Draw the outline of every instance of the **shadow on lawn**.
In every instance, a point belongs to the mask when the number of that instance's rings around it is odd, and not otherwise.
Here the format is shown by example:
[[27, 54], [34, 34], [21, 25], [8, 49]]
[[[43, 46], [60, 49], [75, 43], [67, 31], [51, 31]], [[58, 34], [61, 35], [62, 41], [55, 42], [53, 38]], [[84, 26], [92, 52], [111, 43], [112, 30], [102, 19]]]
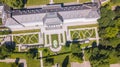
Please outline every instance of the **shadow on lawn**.
[[67, 55], [64, 60], [62, 64], [62, 67], [67, 67], [67, 66], [69, 62], [69, 56]]
[[[46, 58], [56, 56], [66, 54], [72, 53], [71, 52], [70, 50], [69, 52], [59, 53], [56, 55], [57, 54], [52, 55], [44, 56], [42, 58]], [[41, 57], [37, 58], [40, 59]]]

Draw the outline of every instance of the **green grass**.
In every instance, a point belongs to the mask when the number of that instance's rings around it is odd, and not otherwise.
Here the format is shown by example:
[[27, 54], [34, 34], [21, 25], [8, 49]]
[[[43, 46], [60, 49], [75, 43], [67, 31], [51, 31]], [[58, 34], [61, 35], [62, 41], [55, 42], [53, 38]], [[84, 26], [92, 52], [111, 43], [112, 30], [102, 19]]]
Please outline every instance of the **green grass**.
[[61, 43], [63, 43], [63, 34], [60, 34], [61, 39]]
[[110, 2], [112, 5], [113, 6], [120, 6], [120, 0], [110, 0], [109, 4]]
[[79, 0], [79, 3], [82, 3], [91, 2], [91, 0]]
[[[53, 41], [56, 40], [59, 47], [59, 45], [58, 34], [52, 34], [51, 37], [52, 45], [53, 45]], [[53, 46], [53, 47], [54, 47], [55, 46]]]
[[68, 29], [72, 29], [83, 28], [96, 27], [98, 27], [98, 24], [91, 24], [87, 25], [80, 25], [72, 26], [68, 26]]
[[6, 63], [0, 62], [0, 67], [12, 67], [12, 63]]
[[30, 67], [40, 67], [40, 60], [38, 59], [34, 59], [28, 58], [27, 54], [25, 53], [12, 53], [10, 57], [8, 58], [13, 58], [14, 59], [18, 58], [22, 59], [26, 59], [27, 63], [27, 66]]
[[40, 42], [37, 40], [39, 40], [38, 37], [39, 39], [38, 34], [29, 34], [31, 35], [26, 35], [14, 36], [13, 39], [15, 43], [16, 41], [16, 44], [32, 44]]
[[0, 37], [0, 42], [2, 42], [3, 38], [4, 37]]
[[0, 25], [2, 25], [2, 19], [0, 17]]
[[25, 33], [31, 33], [36, 32], [40, 32], [40, 29], [33, 29], [31, 30], [26, 30], [16, 31], [12, 31], [12, 34], [16, 34]]
[[[47, 51], [43, 51], [43, 57], [44, 57], [48, 56], [49, 58], [53, 58], [54, 60], [54, 64], [57, 63], [61, 64], [60, 65], [60, 67], [62, 67], [62, 64], [66, 56], [70, 55], [72, 53], [68, 53], [66, 52], [71, 52], [71, 51], [70, 47], [62, 46], [62, 49], [58, 52], [56, 53], [60, 55], [51, 56], [55, 54], [55, 53], [50, 50], [49, 48], [45, 48], [46, 50]], [[45, 66], [48, 64], [45, 63], [45, 59], [47, 58], [44, 58], [43, 60], [44, 64], [43, 62], [44, 66], [45, 67], [52, 67], [50, 66]], [[70, 64], [68, 64], [68, 67], [70, 67]], [[44, 49], [43, 48], [43, 50], [44, 50]], [[69, 60], [70, 60], [70, 59], [69, 58]], [[49, 56], [49, 55], [50, 55], [50, 56]]]
[[26, 6], [31, 6], [38, 5], [42, 5], [49, 4], [49, 0], [27, 0], [27, 2]]
[[45, 44], [45, 34], [43, 32], [43, 44]]
[[64, 33], [65, 37], [65, 41], [67, 41], [67, 39], [66, 30]]
[[[54, 0], [55, 3], [68, 3], [73, 2], [77, 2], [77, 0]], [[82, 3], [91, 2], [91, 0], [79, 0], [79, 3]]]
[[76, 2], [76, 0], [52, 0], [56, 3], [67, 3], [72, 2]]
[[47, 44], [49, 44], [49, 35], [45, 36], [47, 37]]

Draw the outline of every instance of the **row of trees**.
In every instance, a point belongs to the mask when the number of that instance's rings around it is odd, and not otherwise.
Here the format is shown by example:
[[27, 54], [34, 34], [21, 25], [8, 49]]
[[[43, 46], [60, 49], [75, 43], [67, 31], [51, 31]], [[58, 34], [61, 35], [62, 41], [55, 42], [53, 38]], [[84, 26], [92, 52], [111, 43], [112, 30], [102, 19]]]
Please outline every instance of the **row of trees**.
[[[92, 66], [95, 67], [109, 67], [110, 64], [116, 63], [120, 62], [120, 9], [118, 6], [115, 10], [111, 10], [111, 6], [109, 6], [108, 4], [104, 6], [103, 5], [100, 9], [101, 13], [101, 17], [102, 18], [98, 19], [99, 25], [99, 31], [100, 41], [100, 45], [98, 47], [94, 47], [87, 49], [85, 49], [85, 53], [86, 51], [89, 55], [89, 59], [91, 63]], [[115, 1], [117, 0], [113, 0]]]
[[120, 14], [118, 14], [118, 10], [114, 11], [109, 8], [108, 9], [109, 5], [104, 5], [106, 6], [101, 7], [101, 18], [98, 20], [99, 24], [99, 35], [101, 39], [100, 42], [102, 44], [108, 46], [116, 47], [120, 42], [119, 43], [120, 37], [119, 38], [120, 31], [119, 33], [120, 29], [119, 31], [120, 25], [120, 17], [119, 16]]

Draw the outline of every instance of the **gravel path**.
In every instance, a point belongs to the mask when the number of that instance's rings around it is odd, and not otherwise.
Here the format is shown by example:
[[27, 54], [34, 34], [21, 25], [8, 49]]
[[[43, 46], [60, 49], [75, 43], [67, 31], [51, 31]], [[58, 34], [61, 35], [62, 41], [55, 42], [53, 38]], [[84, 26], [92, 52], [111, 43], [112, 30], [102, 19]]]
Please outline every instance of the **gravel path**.
[[40, 52], [40, 61], [41, 67], [43, 67], [43, 63], [42, 56], [42, 51], [38, 51]]

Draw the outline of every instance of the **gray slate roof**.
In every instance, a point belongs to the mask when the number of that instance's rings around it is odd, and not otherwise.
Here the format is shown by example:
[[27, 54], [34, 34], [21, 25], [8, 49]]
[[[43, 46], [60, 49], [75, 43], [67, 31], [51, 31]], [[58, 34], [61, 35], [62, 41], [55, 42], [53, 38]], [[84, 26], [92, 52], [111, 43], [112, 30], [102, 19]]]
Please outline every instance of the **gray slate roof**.
[[47, 13], [45, 17], [44, 16], [43, 21], [44, 25], [50, 26], [48, 25], [57, 25], [62, 24], [63, 20], [62, 16], [60, 16], [60, 14], [56, 12], [51, 12], [53, 13]]
[[[73, 19], [78, 18], [76, 19], [81, 18], [98, 18], [100, 17], [99, 13], [99, 9], [97, 4], [95, 3], [87, 3], [87, 4], [71, 5], [66, 6], [62, 5], [56, 6], [52, 5], [52, 8], [51, 5], [46, 6], [46, 7], [41, 8], [23, 9], [15, 9], [11, 10], [11, 13], [12, 17], [20, 23], [30, 23], [41, 22], [43, 23], [44, 21], [48, 24], [54, 24], [51, 22], [54, 22], [55, 23], [64, 21], [66, 19]], [[6, 21], [6, 25], [8, 25], [19, 24], [11, 18], [8, 18]], [[53, 15], [50, 15], [51, 11], [53, 13], [57, 13]], [[46, 20], [43, 19], [45, 19], [46, 16]]]

